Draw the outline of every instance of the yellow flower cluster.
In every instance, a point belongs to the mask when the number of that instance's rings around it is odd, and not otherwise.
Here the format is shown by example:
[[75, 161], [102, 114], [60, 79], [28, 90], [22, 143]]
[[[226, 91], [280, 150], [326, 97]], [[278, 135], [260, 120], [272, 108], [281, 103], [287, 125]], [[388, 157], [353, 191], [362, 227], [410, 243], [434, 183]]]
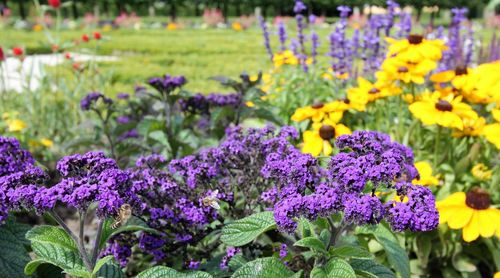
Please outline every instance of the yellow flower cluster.
[[[295, 66], [300, 65], [300, 61], [298, 57], [295, 55], [293, 51], [289, 50], [285, 50], [274, 54], [273, 58], [273, 62], [275, 69], [277, 69], [284, 65], [288, 65]], [[306, 59], [306, 64], [308, 65], [312, 64], [312, 58], [310, 57]]]
[[312, 122], [312, 129], [308, 130], [303, 133], [303, 141], [302, 151], [305, 153], [309, 153], [314, 156], [318, 156], [322, 154], [326, 156], [330, 155], [333, 151], [331, 140], [341, 135], [350, 134], [351, 130], [346, 126], [338, 122], [342, 119], [344, 111], [349, 110], [349, 105], [342, 101], [334, 101], [327, 103], [317, 103], [310, 106], [298, 108], [292, 116], [291, 120], [298, 122], [310, 119]]

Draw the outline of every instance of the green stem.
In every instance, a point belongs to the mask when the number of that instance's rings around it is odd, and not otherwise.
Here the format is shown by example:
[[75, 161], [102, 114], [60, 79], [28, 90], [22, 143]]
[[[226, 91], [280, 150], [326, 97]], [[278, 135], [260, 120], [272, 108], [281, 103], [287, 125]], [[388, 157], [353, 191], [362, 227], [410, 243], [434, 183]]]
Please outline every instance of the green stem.
[[435, 137], [434, 148], [434, 159], [433, 157], [434, 164], [433, 162], [435, 168], [437, 168], [438, 156], [439, 144], [441, 132], [441, 128], [438, 124], [437, 128], [437, 132]]
[[98, 226], [96, 239], [95, 240], [93, 250], [91, 265], [92, 269], [91, 272], [94, 269], [97, 261], [100, 249], [100, 247], [99, 247], [102, 235], [105, 219], [101, 219]]

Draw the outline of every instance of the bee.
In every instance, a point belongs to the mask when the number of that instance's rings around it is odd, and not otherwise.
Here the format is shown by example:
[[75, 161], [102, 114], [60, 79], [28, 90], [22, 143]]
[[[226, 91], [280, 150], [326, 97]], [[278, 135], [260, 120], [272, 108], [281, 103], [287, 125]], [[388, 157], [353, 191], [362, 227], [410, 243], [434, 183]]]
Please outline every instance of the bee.
[[128, 204], [123, 204], [120, 208], [118, 212], [118, 214], [113, 223], [111, 226], [112, 229], [116, 229], [125, 224], [131, 218], [132, 214], [132, 209], [130, 205]]
[[211, 192], [211, 194], [202, 199], [202, 202], [204, 206], [209, 206], [217, 210], [220, 209], [219, 203], [217, 202], [221, 201], [217, 198], [218, 192], [219, 194], [218, 190], [214, 190], [216, 191]]

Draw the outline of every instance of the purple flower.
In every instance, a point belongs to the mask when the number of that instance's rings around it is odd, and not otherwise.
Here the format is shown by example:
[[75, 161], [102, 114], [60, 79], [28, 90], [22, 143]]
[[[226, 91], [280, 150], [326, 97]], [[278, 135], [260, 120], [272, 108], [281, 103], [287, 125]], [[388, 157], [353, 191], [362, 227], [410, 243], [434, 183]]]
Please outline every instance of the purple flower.
[[220, 265], [220, 268], [223, 269], [227, 269], [229, 261], [238, 253], [242, 251], [238, 248], [232, 247], [228, 247], [226, 251], [226, 255], [222, 258]]
[[188, 82], [184, 76], [171, 76], [167, 74], [168, 75], [166, 75], [162, 77], [156, 77], [149, 79], [148, 84], [152, 86], [154, 88], [159, 92], [163, 94], [167, 94], [173, 91], [178, 88], [180, 88]]
[[278, 35], [280, 43], [280, 47], [281, 51], [285, 51], [287, 48], [286, 46], [287, 36], [285, 24], [282, 22], [280, 22], [278, 26]]
[[317, 33], [313, 32], [311, 35], [312, 48], [311, 49], [311, 54], [313, 61], [313, 63], [316, 63], [316, 58], [318, 54], [318, 48], [320, 43], [319, 41], [319, 37]]
[[113, 103], [112, 99], [106, 97], [102, 94], [98, 92], [92, 92], [88, 94], [81, 100], [80, 104], [81, 108], [81, 109], [85, 111], [90, 110], [91, 106], [96, 103], [100, 98], [107, 105], [109, 105]]
[[120, 116], [116, 118], [116, 122], [119, 124], [126, 124], [130, 123], [131, 120], [129, 116], [123, 115], [124, 116]]
[[200, 261], [190, 260], [188, 264], [188, 269], [194, 270], [199, 268], [201, 263]]
[[279, 252], [279, 256], [282, 260], [283, 259], [287, 256], [288, 253], [287, 249], [287, 245], [285, 244], [281, 244]]
[[127, 93], [118, 93], [117, 98], [120, 99], [124, 100], [129, 99], [130, 95]]
[[306, 10], [307, 10], [307, 8], [303, 2], [299, 0], [296, 0], [295, 3], [293, 10], [295, 14], [298, 14]]
[[269, 55], [271, 62], [273, 59], [273, 52], [271, 48], [270, 41], [270, 37], [267, 24], [264, 18], [265, 17], [259, 16], [258, 19], [259, 24], [262, 30], [263, 34], [264, 41], [264, 45], [268, 55]]

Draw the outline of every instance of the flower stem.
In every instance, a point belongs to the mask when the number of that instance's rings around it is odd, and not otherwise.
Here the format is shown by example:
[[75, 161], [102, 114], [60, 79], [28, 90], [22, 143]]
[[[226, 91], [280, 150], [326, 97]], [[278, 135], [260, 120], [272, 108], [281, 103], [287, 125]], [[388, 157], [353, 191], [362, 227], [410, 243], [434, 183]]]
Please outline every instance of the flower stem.
[[100, 249], [100, 242], [104, 225], [105, 220], [104, 218], [100, 220], [98, 225], [97, 234], [94, 244], [92, 258], [91, 264], [92, 270], [93, 270], [96, 264]]
[[433, 160], [434, 158], [434, 167], [437, 167], [438, 158], [438, 154], [439, 144], [441, 132], [441, 128], [438, 124], [437, 129], [437, 131], [434, 144], [434, 156]]
[[90, 259], [89, 261], [88, 255], [83, 245], [80, 244], [80, 240], [78, 238], [69, 228], [65, 223], [63, 219], [53, 210], [49, 213], [56, 221], [66, 232], [73, 240], [77, 246], [81, 257], [87, 269], [88, 269], [91, 273], [93, 269], [91, 266]]

